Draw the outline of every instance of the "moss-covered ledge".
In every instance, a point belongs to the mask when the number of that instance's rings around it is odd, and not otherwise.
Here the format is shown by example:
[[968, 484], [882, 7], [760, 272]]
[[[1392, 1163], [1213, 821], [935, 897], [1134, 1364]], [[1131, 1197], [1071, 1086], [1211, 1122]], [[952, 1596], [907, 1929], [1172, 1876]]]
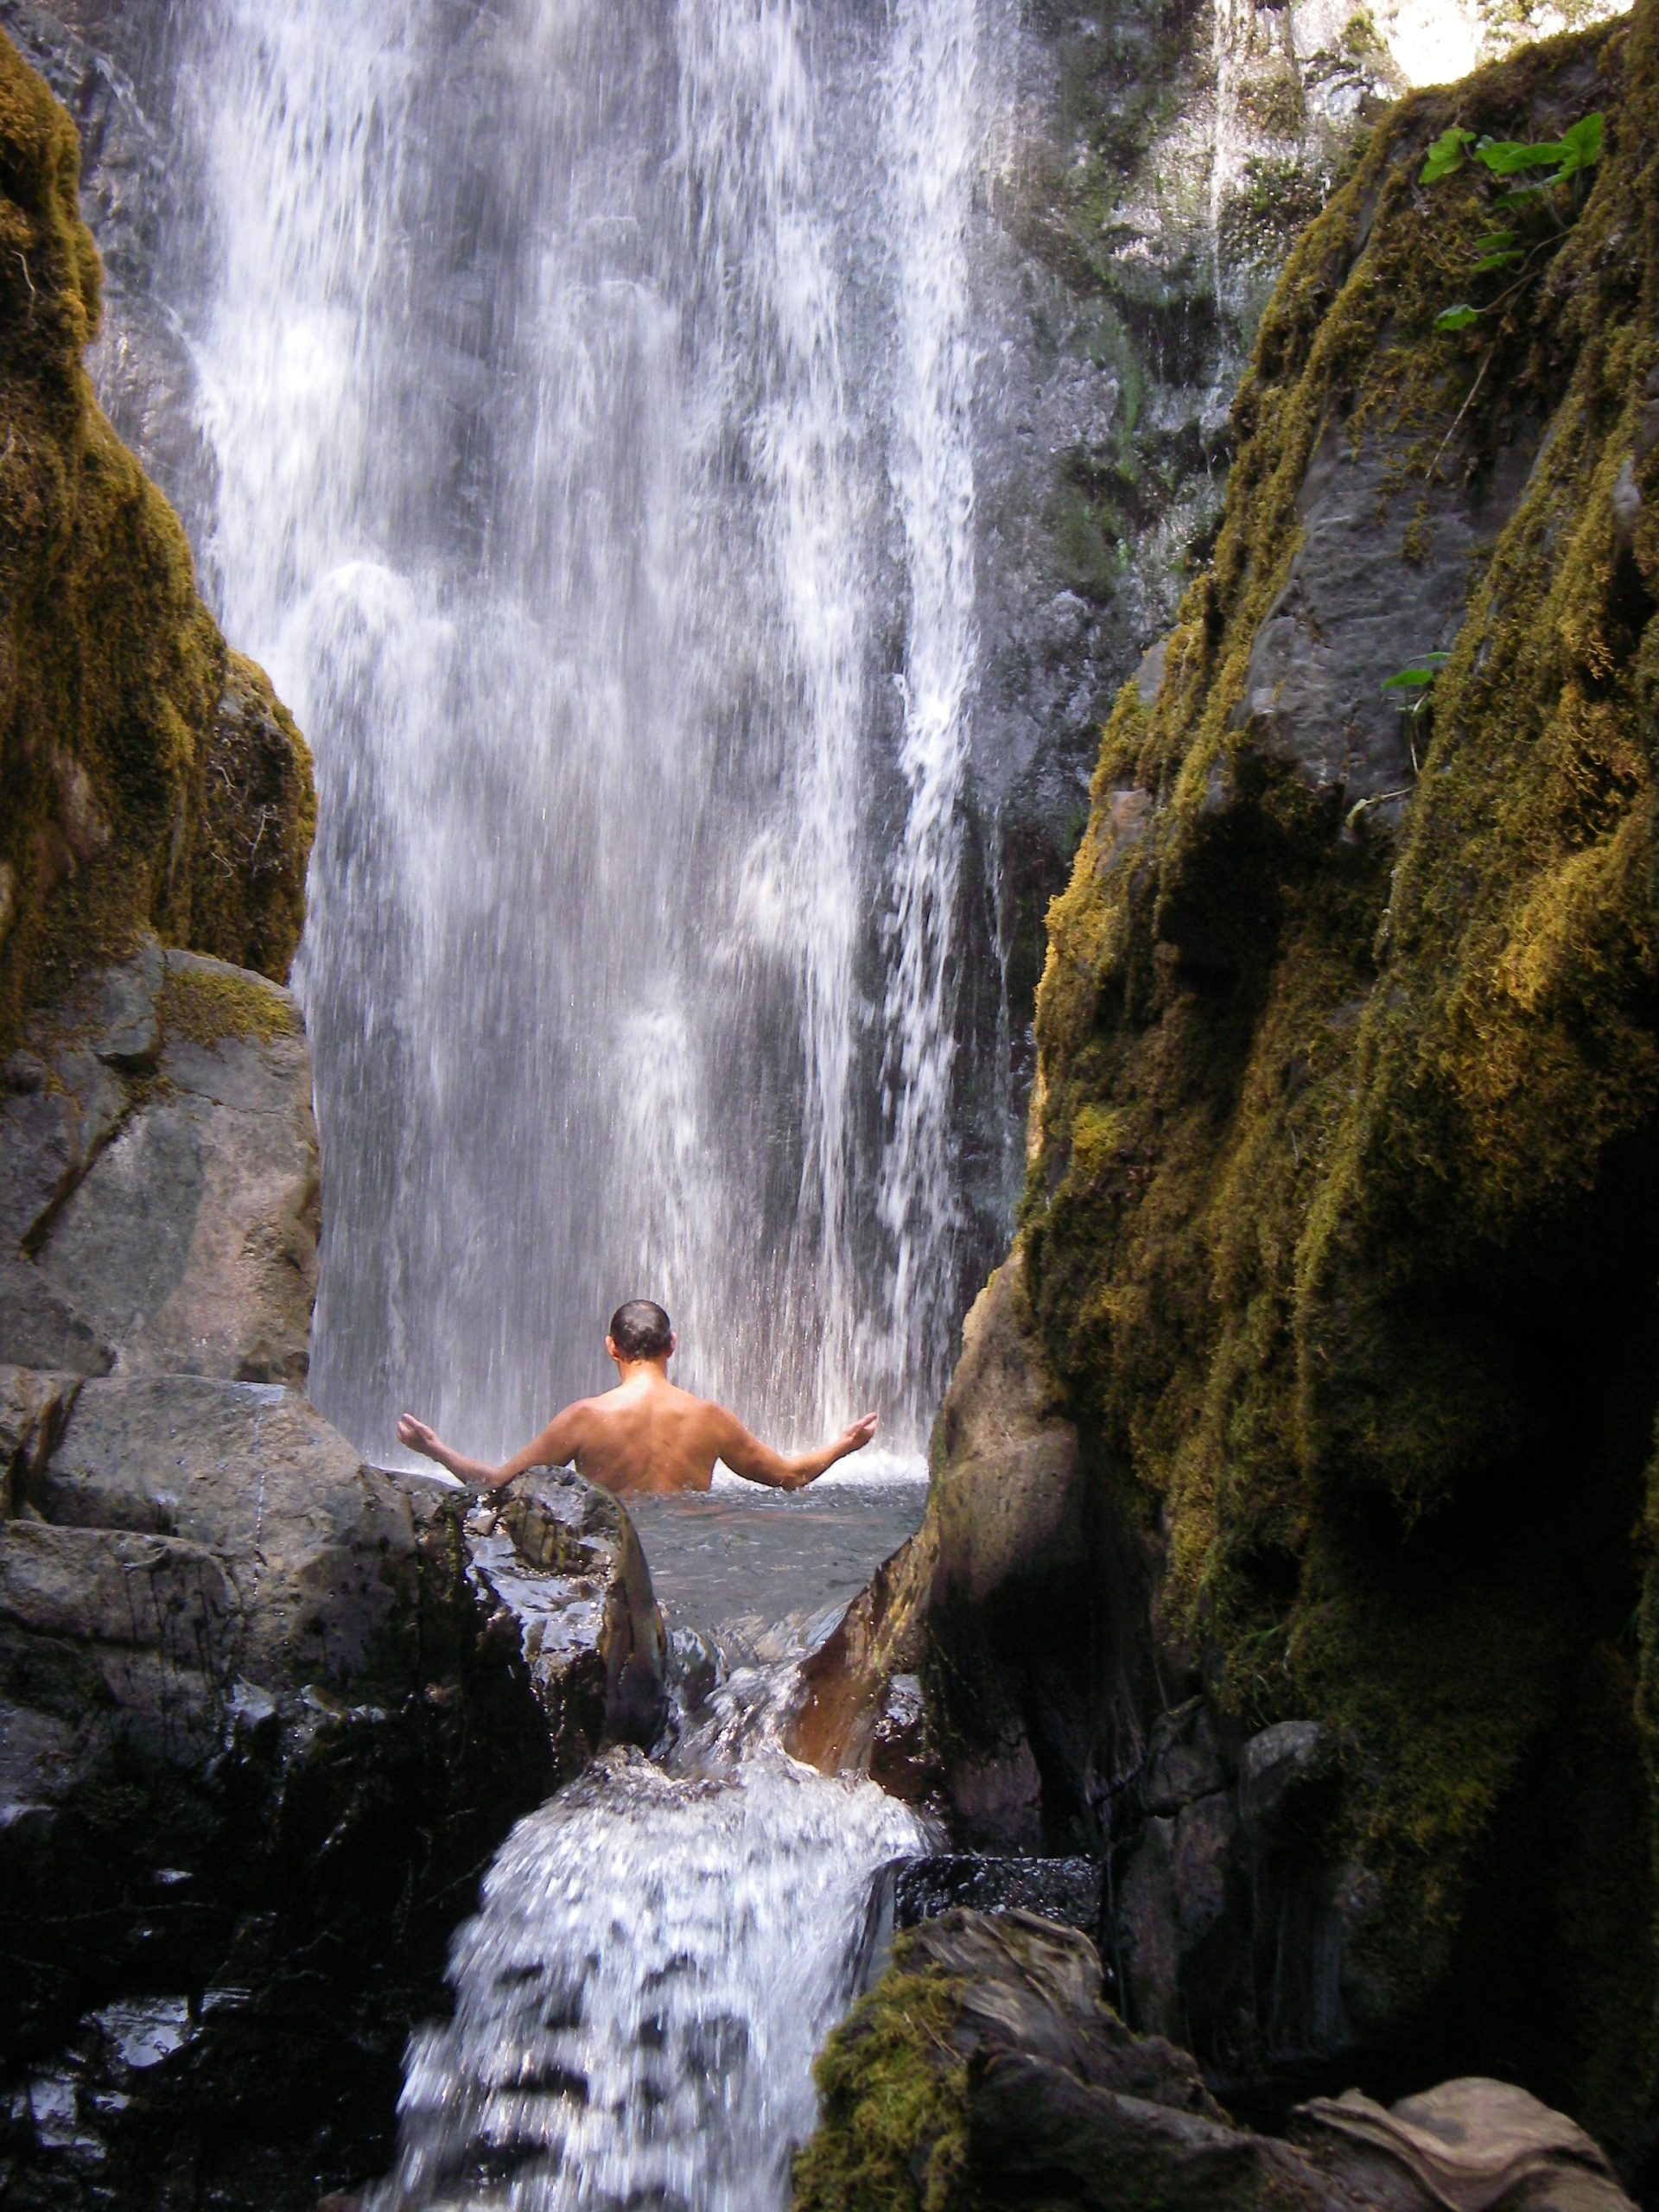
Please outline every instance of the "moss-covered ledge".
[[315, 810], [308, 754], [296, 729], [255, 664], [231, 653], [197, 594], [190, 554], [177, 518], [111, 429], [95, 402], [81, 358], [99, 324], [101, 270], [78, 207], [79, 147], [72, 119], [0, 35], [0, 1053], [10, 1046], [27, 1007], [54, 1001], [83, 968], [129, 956], [146, 931], [283, 980], [298, 937]]

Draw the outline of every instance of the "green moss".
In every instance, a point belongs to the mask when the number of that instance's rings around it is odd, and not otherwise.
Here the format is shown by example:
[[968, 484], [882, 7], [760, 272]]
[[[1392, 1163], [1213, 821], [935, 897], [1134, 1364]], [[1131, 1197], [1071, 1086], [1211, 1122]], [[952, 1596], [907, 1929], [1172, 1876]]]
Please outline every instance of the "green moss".
[[1239, 106], [1243, 118], [1252, 130], [1270, 137], [1294, 138], [1300, 135], [1306, 123], [1306, 107], [1300, 79], [1293, 62], [1288, 62], [1267, 74], [1248, 79], [1239, 93]]
[[820, 2127], [795, 2161], [795, 2212], [958, 2212], [967, 2145], [966, 2064], [950, 2040], [961, 2003], [957, 1982], [938, 1971], [903, 1972], [909, 1946], [902, 1936], [895, 1946], [893, 1967], [836, 2031], [814, 2069], [821, 2101]]
[[[1165, 1532], [1164, 1620], [1214, 1671], [1248, 1724], [1307, 1713], [1328, 1723], [1344, 1773], [1340, 1838], [1374, 1884], [1356, 1947], [1394, 2024], [1438, 2004], [1483, 1897], [1610, 1895], [1562, 1852], [1535, 1880], [1503, 1813], [1569, 1709], [1567, 1687], [1630, 1618], [1641, 1564], [1630, 1546], [1659, 1381], [1655, 1341], [1659, 1135], [1659, 9], [1647, 0], [1627, 22], [1534, 48], [1456, 88], [1402, 103], [1294, 254], [1267, 314], [1234, 416], [1241, 442], [1213, 565], [1189, 590], [1151, 712], [1130, 687], [1112, 715], [1071, 884], [1051, 911], [1024, 1238], [1038, 1325], [1109, 1486]], [[1340, 832], [1339, 808], [1261, 753], [1242, 709], [1252, 645], [1301, 542], [1298, 501], [1317, 442], [1332, 428], [1395, 457], [1382, 502], [1417, 514], [1430, 467], [1479, 477], [1506, 448], [1543, 435], [1523, 499], [1467, 582], [1467, 607], [1402, 829]], [[1536, 283], [1471, 336], [1433, 334], [1489, 214], [1478, 179], [1418, 188], [1423, 148], [1448, 124], [1536, 137], [1602, 106], [1610, 144], [1586, 207]], [[1587, 1986], [1558, 1965], [1575, 2018], [1533, 2053], [1537, 2076], [1599, 2130], [1630, 2139], [1633, 2077], [1589, 2056], [1629, 2032], [1629, 1972]], [[1615, 1953], [1654, 1986], [1649, 1932], [1622, 1925]], [[1635, 1734], [1608, 1730], [1606, 1789], [1634, 1774]]]
[[266, 1043], [300, 1033], [296, 1009], [286, 995], [245, 975], [194, 967], [170, 966], [162, 984], [158, 1003], [159, 1021], [164, 1039], [189, 1040], [209, 1047], [232, 1039]]
[[[100, 276], [95, 249], [78, 212], [79, 145], [71, 119], [0, 36], [0, 1046], [12, 1038], [27, 1007], [57, 995], [81, 967], [125, 955], [148, 929], [283, 976], [297, 938], [304, 869], [313, 822], [308, 757], [256, 670], [232, 658], [196, 591], [190, 554], [177, 518], [111, 430], [92, 397], [81, 357], [99, 323]], [[247, 726], [253, 700], [274, 735], [256, 742]]]

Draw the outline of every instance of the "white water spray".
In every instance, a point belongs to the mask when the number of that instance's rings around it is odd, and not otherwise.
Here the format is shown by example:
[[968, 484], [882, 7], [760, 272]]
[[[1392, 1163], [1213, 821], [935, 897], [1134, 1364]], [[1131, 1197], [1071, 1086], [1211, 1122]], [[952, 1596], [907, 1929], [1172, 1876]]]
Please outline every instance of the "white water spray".
[[406, 2069], [397, 2166], [374, 2201], [378, 2211], [608, 2212], [625, 2204], [683, 2212], [781, 2212], [789, 2201], [789, 2161], [816, 2121], [811, 2059], [852, 1999], [870, 1948], [873, 1878], [885, 1864], [926, 1847], [925, 1824], [868, 1781], [826, 1778], [790, 1759], [776, 1745], [777, 1721], [793, 1685], [792, 1664], [780, 1654], [739, 1665], [664, 1766], [617, 1751], [517, 1827], [487, 1878], [483, 1910], [459, 1937], [452, 1960], [455, 2018], [417, 2037]]
[[207, 567], [229, 632], [266, 660], [315, 746], [322, 813], [299, 978], [313, 1041], [328, 1196], [312, 1386], [325, 1410], [372, 1450], [410, 1401], [485, 1452], [522, 1441], [556, 1401], [592, 1387], [603, 1316], [626, 1294], [661, 1296], [682, 1323], [683, 1373], [788, 1441], [879, 1402], [895, 1443], [918, 1440], [950, 1353], [968, 1278], [953, 1120], [963, 778], [974, 683], [972, 195], [988, 130], [976, 0], [899, 0], [891, 15], [795, 0], [685, 0], [643, 14], [586, 0], [517, 0], [458, 19], [434, 0], [339, 10], [315, 0], [219, 0], [185, 31], [191, 117], [213, 223], [207, 295], [180, 308], [196, 347], [219, 486]]
[[889, 130], [899, 221], [896, 272], [899, 342], [892, 476], [906, 546], [910, 614], [903, 684], [904, 726], [899, 759], [910, 798], [895, 867], [883, 1073], [888, 1141], [880, 1210], [891, 1239], [886, 1339], [914, 1355], [912, 1324], [930, 1274], [945, 1260], [956, 1220], [950, 1113], [955, 1039], [954, 941], [963, 834], [960, 801], [967, 752], [967, 714], [976, 658], [974, 575], [973, 359], [969, 218], [982, 126], [977, 102], [978, 26], [976, 0], [899, 0], [890, 75]]

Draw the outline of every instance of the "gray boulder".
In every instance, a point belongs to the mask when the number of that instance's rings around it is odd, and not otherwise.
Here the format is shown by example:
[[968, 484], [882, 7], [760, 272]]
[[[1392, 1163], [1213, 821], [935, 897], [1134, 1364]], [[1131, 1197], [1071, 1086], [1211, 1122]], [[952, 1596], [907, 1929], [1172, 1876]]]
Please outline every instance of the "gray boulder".
[[150, 944], [124, 965], [86, 977], [65, 1002], [32, 1021], [22, 1049], [6, 1064], [0, 1134], [0, 1359], [91, 1375], [184, 1373], [295, 1383], [305, 1379], [315, 1274], [319, 1182], [308, 1058], [296, 1007], [289, 993], [250, 970]]

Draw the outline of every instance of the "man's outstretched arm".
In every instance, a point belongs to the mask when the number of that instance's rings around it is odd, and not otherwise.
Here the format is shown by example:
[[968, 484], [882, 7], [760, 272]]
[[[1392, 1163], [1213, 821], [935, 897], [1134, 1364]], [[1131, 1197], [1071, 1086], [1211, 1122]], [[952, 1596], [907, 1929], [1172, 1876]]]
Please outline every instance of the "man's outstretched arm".
[[563, 1465], [573, 1459], [581, 1442], [582, 1408], [579, 1402], [564, 1408], [538, 1436], [510, 1459], [497, 1467], [448, 1448], [428, 1425], [406, 1414], [399, 1419], [397, 1432], [401, 1442], [438, 1463], [464, 1483], [487, 1490], [500, 1489], [531, 1467]]
[[865, 1415], [829, 1444], [814, 1450], [791, 1455], [780, 1454], [753, 1436], [735, 1416], [721, 1408], [717, 1455], [739, 1477], [768, 1486], [792, 1490], [805, 1486], [842, 1459], [868, 1446], [876, 1431], [877, 1415]]

